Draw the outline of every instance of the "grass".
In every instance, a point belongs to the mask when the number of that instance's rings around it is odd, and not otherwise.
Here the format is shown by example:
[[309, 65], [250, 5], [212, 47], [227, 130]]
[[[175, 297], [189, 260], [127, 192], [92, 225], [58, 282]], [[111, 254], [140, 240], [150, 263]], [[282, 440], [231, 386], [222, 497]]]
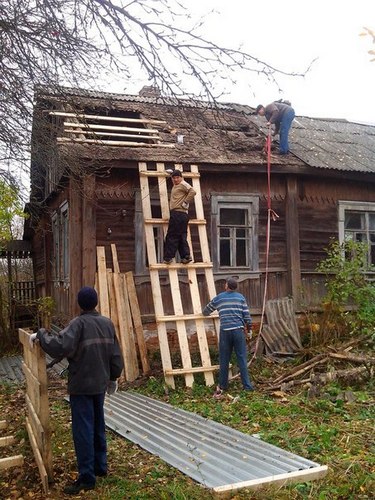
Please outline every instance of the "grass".
[[[145, 395], [165, 401], [174, 406], [193, 412], [249, 434], [257, 433], [264, 440], [323, 465], [328, 465], [329, 471], [326, 477], [321, 480], [278, 487], [268, 487], [258, 491], [242, 490], [228, 494], [224, 498], [265, 500], [284, 499], [360, 500], [372, 498], [375, 490], [374, 407], [374, 384], [370, 381], [365, 386], [346, 388], [331, 383], [318, 398], [310, 399], [304, 389], [293, 394], [268, 394], [260, 390], [250, 393], [241, 391], [237, 381], [231, 387], [230, 396], [239, 396], [235, 403], [229, 396], [219, 401], [212, 398], [212, 389], [198, 383], [191, 389], [185, 388], [183, 382], [179, 379], [176, 390], [166, 390], [162, 379], [151, 377], [142, 385], [132, 389]], [[99, 479], [96, 491], [85, 493], [84, 497], [115, 500], [131, 499], [200, 500], [217, 498], [211, 492], [156, 457], [109, 431], [108, 435], [110, 474], [107, 478]], [[24, 426], [25, 405], [24, 387], [1, 386], [0, 405], [0, 416], [10, 424], [4, 435], [15, 434], [18, 442], [6, 454], [2, 448], [2, 456], [21, 453], [25, 455], [25, 465], [21, 468], [16, 468], [3, 471], [0, 481], [2, 498], [34, 498], [39, 499], [46, 498], [41, 491], [37, 467], [33, 458]], [[51, 376], [49, 392], [55, 479], [49, 498], [55, 500], [65, 497], [60, 493], [66, 481], [75, 478], [75, 458], [71, 438], [69, 407], [64, 400], [66, 381]], [[344, 390], [350, 390], [356, 399], [352, 403], [346, 402], [342, 395]], [[260, 365], [254, 368], [254, 380], [270, 368]]]

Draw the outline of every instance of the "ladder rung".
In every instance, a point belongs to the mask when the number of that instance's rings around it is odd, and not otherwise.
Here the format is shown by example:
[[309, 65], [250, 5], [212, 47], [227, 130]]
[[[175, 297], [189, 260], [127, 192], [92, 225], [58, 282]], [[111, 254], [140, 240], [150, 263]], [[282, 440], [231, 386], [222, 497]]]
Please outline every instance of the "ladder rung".
[[165, 375], [176, 375], [193, 373], [197, 373], [214, 371], [219, 369], [219, 365], [212, 365], [214, 366], [200, 367], [185, 368], [177, 369], [165, 370]]
[[157, 316], [156, 318], [156, 323], [165, 322], [180, 321], [185, 320], [185, 321], [189, 320], [193, 320], [204, 319], [202, 320], [214, 319], [219, 318], [218, 313], [214, 313], [208, 316], [204, 316], [203, 314], [193, 314], [175, 315]]
[[[160, 219], [154, 218], [152, 219], [144, 219], [144, 223], [147, 224], [154, 224], [152, 225], [159, 224], [167, 224], [169, 223], [169, 219]], [[200, 225], [206, 225], [206, 220], [204, 219], [190, 219], [189, 222], [189, 224]]]
[[160, 263], [150, 264], [149, 267], [150, 270], [173, 269], [188, 269], [186, 268], [201, 269], [212, 268], [213, 266], [212, 262], [206, 263], [208, 262], [193, 262], [189, 264], [175, 263], [168, 264]]
[[[169, 176], [171, 175], [166, 172], [162, 171], [140, 171], [139, 174], [148, 177], [171, 177]], [[198, 173], [190, 172], [186, 172], [182, 172], [184, 178], [200, 178], [200, 174]]]

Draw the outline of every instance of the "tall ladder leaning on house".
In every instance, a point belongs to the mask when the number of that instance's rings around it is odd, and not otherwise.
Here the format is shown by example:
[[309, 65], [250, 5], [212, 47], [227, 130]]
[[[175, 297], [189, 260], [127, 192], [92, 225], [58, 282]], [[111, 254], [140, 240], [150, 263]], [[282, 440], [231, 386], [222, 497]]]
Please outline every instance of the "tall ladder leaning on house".
[[[154, 226], [162, 225], [164, 237], [168, 229], [169, 215], [168, 189], [167, 182], [170, 174], [166, 173], [164, 163], [156, 163], [156, 170], [149, 170], [147, 163], [139, 162], [139, 168], [142, 206], [144, 221], [147, 253], [152, 291], [164, 377], [168, 386], [175, 387], [175, 376], [184, 375], [186, 386], [191, 387], [194, 381], [194, 374], [203, 373], [206, 385], [214, 385], [214, 371], [218, 369], [218, 365], [212, 365], [205, 326], [206, 317], [202, 315], [202, 306], [200, 294], [197, 275], [198, 269], [203, 271], [209, 299], [213, 298], [216, 294], [213, 272], [213, 267], [210, 257], [200, 184], [200, 176], [197, 165], [191, 165], [189, 170], [182, 171], [184, 179], [191, 182], [196, 192], [196, 196], [191, 204], [189, 212], [195, 208], [196, 218], [189, 220], [188, 239], [193, 258], [193, 262], [187, 265], [174, 262], [168, 265], [157, 262], [157, 254], [154, 233]], [[167, 326], [175, 322], [180, 351], [182, 367], [174, 368], [168, 341]], [[174, 315], [165, 315], [160, 278], [168, 272]], [[188, 337], [188, 326], [195, 326], [198, 342], [201, 366], [193, 366]], [[187, 276], [191, 301], [192, 313], [185, 313], [183, 302], [181, 298], [181, 285], [180, 278]], [[202, 262], [194, 262], [190, 226], [197, 226], [199, 243]], [[160, 198], [161, 218], [152, 218], [151, 195], [158, 191]], [[209, 318], [213, 323], [217, 338], [219, 338], [219, 321], [216, 313]], [[182, 170], [182, 165], [176, 164], [173, 168]]]

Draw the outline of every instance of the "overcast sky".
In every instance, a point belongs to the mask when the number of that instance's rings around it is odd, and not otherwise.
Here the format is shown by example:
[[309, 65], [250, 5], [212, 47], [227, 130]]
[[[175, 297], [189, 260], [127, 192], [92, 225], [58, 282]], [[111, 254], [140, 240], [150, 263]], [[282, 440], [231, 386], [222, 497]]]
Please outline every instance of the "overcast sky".
[[[280, 96], [290, 100], [298, 115], [321, 117], [343, 118], [375, 123], [375, 62], [370, 62], [371, 57], [367, 51], [375, 48], [370, 37], [359, 37], [365, 26], [375, 31], [375, 0], [319, 0], [309, 1], [287, 0], [248, 1], [244, 0], [206, 0], [202, 2], [195, 0], [189, 0], [189, 5], [202, 4], [206, 7], [210, 4], [214, 5], [219, 14], [210, 16], [210, 27], [219, 39], [243, 43], [244, 49], [273, 65], [285, 70], [299, 72], [304, 70], [313, 59], [318, 58], [305, 78], [279, 78], [283, 92]], [[278, 89], [274, 85], [259, 81], [253, 76], [251, 81], [244, 82], [231, 90], [231, 98], [237, 102], [253, 105], [270, 102], [279, 96]]]
[[320, 117], [343, 118], [375, 123], [375, 62], [370, 62], [369, 50], [375, 48], [371, 38], [359, 36], [365, 26], [375, 31], [375, 0], [316, 0], [312, 1], [280, 0], [253, 1], [249, 0], [185, 0], [190, 9], [204, 11], [214, 7], [218, 14], [212, 14], [206, 19], [207, 35], [225, 45], [243, 43], [243, 49], [272, 65], [287, 71], [303, 72], [314, 59], [318, 58], [304, 78], [277, 78], [284, 92], [279, 94], [277, 87], [254, 75], [243, 75], [237, 85], [227, 89], [230, 93], [228, 100], [255, 106], [259, 103], [267, 104], [280, 97], [291, 101], [298, 115]]
[[[304, 72], [311, 62], [316, 59], [306, 77], [278, 77], [278, 82], [284, 92], [279, 93], [277, 86], [253, 73], [243, 73], [238, 77], [236, 85], [228, 83], [224, 100], [254, 106], [260, 103], [267, 104], [279, 98], [290, 99], [297, 115], [316, 117], [343, 118], [353, 121], [375, 123], [375, 62], [370, 62], [371, 57], [368, 51], [375, 48], [371, 38], [359, 36], [365, 26], [375, 31], [375, 0], [265, 0], [180, 0], [195, 17], [215, 10], [206, 17], [204, 30], [200, 34], [221, 45], [237, 48], [241, 43], [243, 50], [275, 67], [288, 72]], [[132, 92], [137, 93], [140, 84], [134, 81], [135, 87]]]

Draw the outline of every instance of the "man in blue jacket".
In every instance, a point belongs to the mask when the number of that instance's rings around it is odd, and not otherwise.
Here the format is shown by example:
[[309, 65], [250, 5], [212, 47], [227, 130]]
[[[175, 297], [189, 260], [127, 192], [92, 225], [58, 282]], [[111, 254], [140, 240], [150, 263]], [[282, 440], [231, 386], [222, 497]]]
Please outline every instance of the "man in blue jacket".
[[244, 389], [249, 391], [253, 390], [248, 371], [247, 364], [247, 350], [245, 334], [251, 335], [252, 320], [249, 311], [249, 309], [244, 296], [236, 291], [238, 284], [234, 278], [228, 278], [225, 284], [225, 291], [219, 294], [210, 301], [203, 310], [203, 315], [207, 316], [216, 310], [218, 311], [220, 320], [219, 361], [220, 365], [219, 374], [219, 384], [215, 393], [215, 397], [221, 397], [223, 390], [228, 389], [228, 383], [229, 365], [233, 349], [235, 352], [242, 382]]
[[92, 490], [95, 486], [97, 476], [105, 476], [107, 472], [107, 446], [105, 433], [104, 406], [105, 393], [112, 394], [117, 391], [117, 379], [121, 374], [123, 367], [123, 362], [113, 323], [109, 318], [100, 315], [95, 309], [99, 300], [95, 289], [88, 287], [83, 287], [78, 294], [78, 303], [82, 311], [80, 315], [72, 320], [69, 325], [57, 335], [51, 334], [43, 328], [30, 336], [30, 344], [39, 340], [42, 349], [54, 358], [61, 358], [66, 357], [69, 363], [68, 376], [68, 391], [70, 399], [72, 422], [72, 431], [77, 461], [79, 475], [75, 482], [65, 487], [64, 492], [75, 496], [82, 490]]

